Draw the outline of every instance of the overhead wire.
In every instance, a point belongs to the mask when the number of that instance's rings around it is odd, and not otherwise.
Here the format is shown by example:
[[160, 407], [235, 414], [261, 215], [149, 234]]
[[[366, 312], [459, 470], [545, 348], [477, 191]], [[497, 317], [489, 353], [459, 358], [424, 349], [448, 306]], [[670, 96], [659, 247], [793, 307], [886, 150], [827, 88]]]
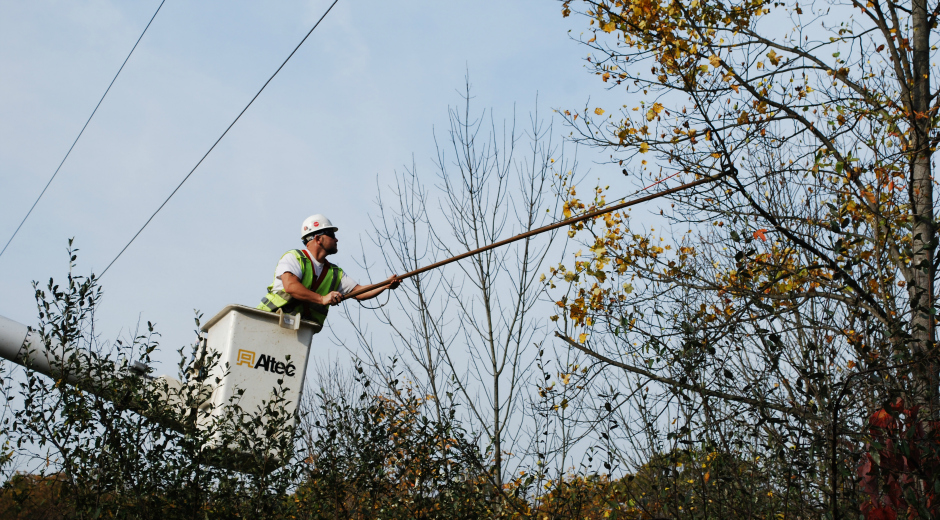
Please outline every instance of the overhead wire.
[[202, 163], [240, 118], [260, 95], [267, 86], [281, 70], [302, 45], [319, 25], [336, 4], [339, 0], [334, 0], [323, 14], [277, 69], [268, 79], [220, 136], [187, 174], [140, 228], [130, 240], [98, 276], [99, 280], [122, 255], [163, 208]]
[[98, 109], [105, 98], [131, 56], [161, 9], [166, 0], [161, 0], [158, 7], [133, 46], [97, 104], [53, 174], [47, 182], [43, 189], [0, 252], [0, 257], [5, 252], [53, 181], [72, 151]]

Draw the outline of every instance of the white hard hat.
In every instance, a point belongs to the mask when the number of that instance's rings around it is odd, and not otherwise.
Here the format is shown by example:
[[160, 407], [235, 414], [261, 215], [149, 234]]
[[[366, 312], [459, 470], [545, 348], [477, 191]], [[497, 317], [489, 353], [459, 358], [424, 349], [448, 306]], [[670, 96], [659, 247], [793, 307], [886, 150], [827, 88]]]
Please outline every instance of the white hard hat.
[[338, 230], [338, 228], [331, 223], [326, 217], [320, 214], [310, 216], [303, 221], [301, 239], [311, 234], [326, 230]]

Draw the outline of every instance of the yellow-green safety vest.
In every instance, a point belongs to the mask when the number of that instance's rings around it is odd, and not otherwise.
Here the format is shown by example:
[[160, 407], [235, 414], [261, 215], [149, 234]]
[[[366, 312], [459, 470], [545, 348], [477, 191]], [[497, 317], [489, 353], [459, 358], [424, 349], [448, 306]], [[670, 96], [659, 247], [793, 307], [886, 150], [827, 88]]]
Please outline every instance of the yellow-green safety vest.
[[[274, 281], [267, 289], [268, 293], [256, 308], [272, 312], [282, 309], [285, 314], [292, 314], [300, 312], [302, 319], [313, 321], [323, 325], [329, 310], [329, 306], [296, 300], [284, 290], [273, 291], [273, 287], [277, 281], [276, 274]], [[343, 275], [342, 269], [327, 262], [322, 271], [318, 285], [315, 275], [315, 268], [305, 251], [296, 249], [284, 254], [293, 254], [301, 264], [302, 274], [301, 282], [305, 288], [324, 296], [334, 291], [338, 288]]]

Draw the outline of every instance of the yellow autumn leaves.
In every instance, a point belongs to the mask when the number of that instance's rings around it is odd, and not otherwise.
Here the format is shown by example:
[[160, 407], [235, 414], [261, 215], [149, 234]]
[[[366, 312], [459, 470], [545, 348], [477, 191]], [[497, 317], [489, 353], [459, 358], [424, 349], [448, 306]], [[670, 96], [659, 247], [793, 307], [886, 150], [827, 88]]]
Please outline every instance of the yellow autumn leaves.
[[650, 109], [646, 114], [646, 119], [651, 122], [654, 119], [664, 110], [664, 106], [661, 103], [655, 102]]
[[776, 66], [778, 65], [780, 60], [780, 56], [777, 55], [774, 50], [772, 50], [766, 55], [770, 61], [772, 65]]

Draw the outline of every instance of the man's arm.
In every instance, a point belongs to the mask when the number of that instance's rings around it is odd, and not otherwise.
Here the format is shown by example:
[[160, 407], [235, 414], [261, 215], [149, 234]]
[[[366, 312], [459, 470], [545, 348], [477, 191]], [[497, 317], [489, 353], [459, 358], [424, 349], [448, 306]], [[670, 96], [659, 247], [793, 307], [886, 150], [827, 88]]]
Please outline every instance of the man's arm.
[[294, 298], [303, 301], [324, 305], [337, 305], [342, 299], [341, 293], [334, 291], [325, 296], [323, 296], [307, 289], [295, 275], [289, 272], [286, 272], [281, 275], [281, 281], [284, 287], [284, 290]]
[[[400, 285], [400, 281], [395, 274], [390, 279], [391, 283], [356, 296], [355, 299], [362, 301], [374, 298], [383, 292], [387, 289], [396, 289]], [[356, 285], [351, 292], [358, 290], [363, 286]]]

